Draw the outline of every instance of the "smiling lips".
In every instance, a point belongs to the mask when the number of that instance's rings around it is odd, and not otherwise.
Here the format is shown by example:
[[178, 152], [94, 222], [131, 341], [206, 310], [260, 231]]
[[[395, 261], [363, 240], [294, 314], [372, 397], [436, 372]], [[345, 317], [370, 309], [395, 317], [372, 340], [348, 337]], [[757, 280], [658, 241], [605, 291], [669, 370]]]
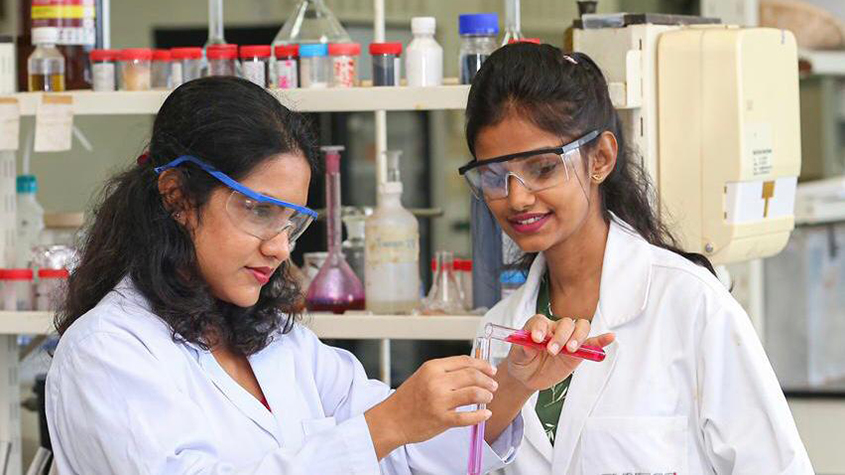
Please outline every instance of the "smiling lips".
[[250, 271], [258, 282], [262, 285], [266, 284], [270, 279], [273, 273], [273, 269], [269, 267], [246, 267], [246, 269]]
[[539, 231], [551, 217], [551, 213], [527, 213], [508, 218], [508, 221], [513, 229], [517, 232], [523, 234], [530, 234]]

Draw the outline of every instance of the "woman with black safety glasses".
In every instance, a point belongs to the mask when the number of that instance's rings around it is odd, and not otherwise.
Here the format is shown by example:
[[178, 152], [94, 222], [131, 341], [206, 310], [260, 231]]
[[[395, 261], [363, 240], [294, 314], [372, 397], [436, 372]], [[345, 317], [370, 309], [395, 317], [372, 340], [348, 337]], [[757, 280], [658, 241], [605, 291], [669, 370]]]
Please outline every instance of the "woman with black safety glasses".
[[[317, 154], [314, 141], [302, 116], [283, 107], [270, 93], [246, 80], [216, 76], [189, 82], [170, 93], [155, 119], [148, 150], [129, 169], [109, 181], [97, 206], [56, 322], [61, 338], [47, 379], [46, 414], [59, 474], [171, 475], [176, 474], [363, 474], [458, 473], [466, 469], [471, 425], [488, 420], [483, 468], [493, 470], [511, 461], [522, 441], [521, 407], [531, 394], [531, 381], [541, 378], [555, 382], [568, 377], [575, 365], [570, 358], [512, 359], [524, 369], [494, 381], [495, 367], [466, 355], [429, 361], [395, 391], [368, 377], [352, 354], [322, 344], [311, 331], [299, 324], [303, 296], [289, 270], [289, 250], [317, 215], [305, 205]], [[495, 410], [464, 410], [467, 406], [491, 401], [494, 391], [507, 401]]]
[[[546, 354], [575, 350], [561, 345], [561, 339], [613, 332], [616, 337], [602, 363], [584, 363], [561, 383], [532, 386], [540, 392], [523, 407], [526, 443], [514, 462], [502, 470], [508, 475], [658, 473], [699, 474], [726, 473], [807, 474], [813, 471], [777, 380], [746, 313], [717, 279], [707, 258], [681, 251], [667, 224], [658, 218], [652, 189], [636, 155], [627, 147], [620, 120], [611, 102], [604, 76], [592, 59], [581, 53], [567, 55], [552, 46], [519, 43], [503, 47], [490, 56], [472, 82], [467, 108], [466, 140], [474, 159], [460, 169], [474, 195], [486, 205], [503, 231], [524, 251], [515, 266], [528, 276], [523, 286], [488, 312], [478, 329], [480, 335], [488, 322], [515, 328], [556, 324], [556, 338], [548, 343]], [[502, 361], [497, 378], [513, 365], [514, 355], [527, 360], [544, 352], [494, 341], [491, 350], [494, 362]], [[487, 407], [496, 412], [500, 398], [498, 393]], [[544, 331], [539, 330], [534, 340], [541, 343]]]

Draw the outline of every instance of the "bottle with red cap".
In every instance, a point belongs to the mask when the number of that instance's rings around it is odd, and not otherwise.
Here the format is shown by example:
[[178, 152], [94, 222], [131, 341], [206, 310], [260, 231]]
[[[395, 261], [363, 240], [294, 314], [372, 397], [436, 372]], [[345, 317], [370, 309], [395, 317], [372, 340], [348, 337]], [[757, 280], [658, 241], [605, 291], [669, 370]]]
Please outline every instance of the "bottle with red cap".
[[172, 64], [171, 65], [171, 81], [173, 88], [177, 87], [183, 83], [202, 77], [202, 68], [203, 50], [199, 47], [180, 47], [171, 49]]
[[371, 43], [369, 49], [372, 56], [373, 72], [373, 86], [399, 86], [401, 75], [401, 63], [400, 58], [402, 51], [402, 44], [398, 42], [391, 42], [389, 43]]
[[33, 309], [33, 270], [26, 268], [16, 268], [12, 269], [0, 269], [0, 295], [2, 295], [2, 310], [7, 311], [27, 311]]
[[116, 66], [120, 51], [107, 49], [96, 49], [91, 51], [90, 58], [92, 64], [93, 80], [93, 91], [114, 91], [117, 89], [116, 70]]
[[171, 88], [171, 70], [172, 56], [170, 50], [164, 49], [157, 49], [153, 51], [151, 67], [151, 85], [153, 89], [167, 89]]
[[153, 54], [152, 50], [147, 48], [131, 48], [122, 50], [120, 54], [120, 84], [121, 90], [134, 91], [149, 90], [151, 83], [151, 62]]
[[207, 46], [206, 55], [208, 62], [208, 76], [237, 76], [237, 70], [238, 46], [234, 44], [215, 44]]
[[282, 89], [290, 89], [299, 87], [299, 45], [294, 44], [275, 46], [274, 52], [275, 54], [275, 87]]
[[240, 47], [241, 69], [243, 77], [262, 87], [267, 87], [268, 70], [271, 54], [271, 47], [268, 45], [249, 45]]
[[357, 59], [360, 54], [361, 48], [359, 43], [337, 43], [328, 45], [328, 52], [331, 58], [332, 68], [332, 87], [348, 88], [356, 86], [358, 80]]

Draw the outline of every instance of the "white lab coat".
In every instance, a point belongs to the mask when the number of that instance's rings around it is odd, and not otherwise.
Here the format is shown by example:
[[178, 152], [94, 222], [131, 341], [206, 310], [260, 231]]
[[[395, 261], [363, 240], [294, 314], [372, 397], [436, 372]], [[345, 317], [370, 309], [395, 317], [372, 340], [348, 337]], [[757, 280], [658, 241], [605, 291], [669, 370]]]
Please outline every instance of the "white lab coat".
[[[267, 348], [248, 358], [272, 410], [272, 414], [223, 370], [211, 353], [191, 344], [174, 342], [166, 324], [148, 310], [148, 304], [126, 278], [101, 303], [74, 323], [61, 339], [47, 380], [46, 412], [56, 462], [62, 475], [137, 474], [305, 474], [310, 475], [357, 474], [466, 473], [470, 428], [452, 429], [429, 441], [400, 448], [378, 463], [363, 412], [388, 397], [390, 389], [380, 381], [368, 380], [361, 365], [349, 352], [323, 345], [310, 330], [298, 325], [289, 334], [279, 335]], [[512, 460], [522, 438], [522, 420], [518, 417], [491, 448], [485, 445], [484, 462], [488, 471]]]
[[[606, 348], [607, 358], [601, 363], [584, 361], [574, 373], [561, 414], [554, 448], [550, 443], [535, 412], [536, 393], [523, 409], [526, 441], [514, 463], [497, 472], [509, 475], [654, 474], [810, 474], [813, 470], [778, 382], [746, 313], [712, 274], [674, 253], [651, 245], [621, 222], [611, 222], [603, 263], [598, 307], [592, 321], [591, 336], [611, 331], [617, 340]], [[532, 265], [525, 285], [488, 312], [483, 323], [492, 322], [520, 329], [535, 312], [539, 283], [547, 267], [542, 253]], [[507, 355], [510, 345], [494, 341], [490, 351], [496, 362]]]

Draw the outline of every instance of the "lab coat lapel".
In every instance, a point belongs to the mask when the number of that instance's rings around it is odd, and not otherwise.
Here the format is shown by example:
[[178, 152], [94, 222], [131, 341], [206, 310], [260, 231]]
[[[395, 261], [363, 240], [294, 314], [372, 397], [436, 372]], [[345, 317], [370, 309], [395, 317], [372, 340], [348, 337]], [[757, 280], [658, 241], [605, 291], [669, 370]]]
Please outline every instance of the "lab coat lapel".
[[219, 364], [210, 351], [204, 351], [200, 349], [198, 358], [203, 369], [210, 377], [214, 385], [241, 411], [254, 422], [273, 437], [281, 447], [283, 440], [279, 425], [273, 415], [253, 396], [236, 382]]
[[523, 420], [525, 425], [524, 432], [526, 441], [538, 451], [547, 462], [551, 463], [553, 455], [553, 448], [544, 430], [540, 421], [535, 412], [536, 403], [539, 393], [535, 392], [523, 407]]

